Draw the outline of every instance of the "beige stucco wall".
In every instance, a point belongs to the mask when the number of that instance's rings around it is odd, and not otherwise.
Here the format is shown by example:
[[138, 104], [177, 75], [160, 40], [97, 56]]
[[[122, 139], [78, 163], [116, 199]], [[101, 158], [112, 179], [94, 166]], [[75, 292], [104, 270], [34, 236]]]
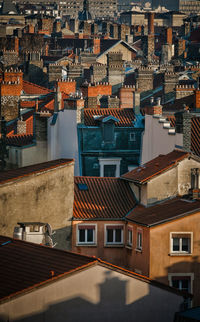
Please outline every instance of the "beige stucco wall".
[[59, 321], [78, 322], [82, 322], [89, 321], [94, 322], [111, 321], [128, 322], [136, 321], [145, 322], [153, 318], [153, 322], [168, 322], [173, 321], [174, 313], [179, 310], [182, 301], [182, 297], [147, 283], [106, 268], [99, 265], [97, 265], [67, 277], [58, 280], [44, 287], [39, 288], [32, 292], [14, 299], [11, 301], [0, 305], [0, 317], [1, 321], [20, 321], [55, 322]]
[[185, 159], [179, 163], [178, 168], [178, 193], [181, 195], [187, 194], [189, 189], [191, 188], [191, 169], [194, 168], [199, 168], [200, 170], [200, 163], [197, 161], [191, 158], [192, 159]]
[[[199, 241], [200, 221], [200, 213], [192, 215], [176, 220], [170, 222], [166, 224], [160, 225], [150, 229], [150, 277], [154, 279], [158, 280], [169, 285], [168, 274], [173, 273], [183, 273], [183, 277], [185, 273], [194, 273], [193, 292], [195, 297], [193, 303], [195, 305], [200, 305], [200, 245]], [[170, 255], [170, 232], [193, 232], [192, 236], [193, 240], [192, 245], [192, 255], [185, 254], [177, 255]]]
[[147, 203], [149, 204], [154, 203], [160, 200], [162, 200], [168, 198], [172, 196], [176, 196], [177, 195], [178, 183], [178, 178], [177, 167], [175, 167], [153, 178], [148, 182], [147, 187]]
[[107, 55], [110, 52], [120, 52], [124, 55], [122, 55], [122, 60], [127, 61], [132, 61], [132, 55], [131, 51], [122, 45], [120, 44], [116, 45], [113, 49], [112, 47], [108, 52], [105, 53], [107, 54], [102, 55], [98, 58], [97, 57], [97, 62], [103, 64], [107, 64]]
[[56, 247], [68, 249], [71, 243], [65, 239], [70, 238], [71, 230], [71, 220], [73, 212], [74, 180], [74, 162], [72, 161], [71, 163], [46, 171], [20, 178], [4, 184], [0, 184], [0, 234], [10, 236], [12, 237], [14, 228], [19, 221], [22, 222], [48, 222], [56, 232], [53, 239], [58, 243]]

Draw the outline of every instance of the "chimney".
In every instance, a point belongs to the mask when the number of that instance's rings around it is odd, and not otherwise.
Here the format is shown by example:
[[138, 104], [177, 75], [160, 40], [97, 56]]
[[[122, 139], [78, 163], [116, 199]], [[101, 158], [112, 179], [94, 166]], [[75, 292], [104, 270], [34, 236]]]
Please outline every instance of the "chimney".
[[19, 53], [19, 39], [20, 38], [16, 37], [14, 39], [14, 51], [18, 53]]
[[148, 15], [148, 34], [150, 35], [154, 35], [154, 14], [153, 12], [149, 12]]
[[200, 112], [200, 88], [199, 88], [195, 90], [194, 93], [194, 107], [195, 107], [197, 112]]
[[100, 38], [94, 38], [93, 41], [93, 53], [95, 54], [99, 54], [100, 52]]
[[61, 106], [62, 94], [61, 94], [59, 86], [57, 86], [57, 90], [55, 89], [54, 88], [55, 93], [54, 106], [54, 112], [59, 112], [57, 111], [61, 110]]
[[140, 93], [139, 91], [135, 91], [133, 94], [133, 98], [134, 104], [133, 103], [135, 115], [141, 114], [140, 113]]
[[39, 108], [38, 103], [38, 99], [36, 99], [35, 104], [35, 111], [38, 112], [38, 106]]
[[170, 45], [172, 45], [172, 29], [173, 28], [169, 27], [167, 28], [166, 29], [166, 43]]
[[77, 116], [77, 124], [82, 123], [84, 123], [84, 108], [85, 100], [81, 97], [76, 100]]

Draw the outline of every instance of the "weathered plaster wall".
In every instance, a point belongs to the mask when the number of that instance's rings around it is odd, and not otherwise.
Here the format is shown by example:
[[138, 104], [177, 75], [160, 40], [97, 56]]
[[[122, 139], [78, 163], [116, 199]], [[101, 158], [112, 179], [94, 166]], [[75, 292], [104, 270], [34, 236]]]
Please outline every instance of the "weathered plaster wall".
[[[200, 254], [199, 234], [200, 228], [200, 223], [199, 219], [200, 213], [196, 213], [196, 214], [179, 219], [175, 221], [170, 222], [166, 224], [160, 225], [150, 229], [150, 277], [164, 283], [169, 285], [168, 274], [171, 273], [183, 273], [183, 277], [185, 273], [194, 273], [193, 291], [195, 298], [193, 302], [193, 306], [200, 305]], [[170, 255], [170, 232], [193, 232], [192, 254], [183, 254], [175, 256]]]
[[53, 230], [58, 231], [54, 236], [54, 240], [58, 243], [56, 247], [65, 249], [70, 248], [71, 220], [73, 211], [74, 181], [74, 166], [73, 161], [71, 163], [60, 167], [28, 176], [22, 177], [4, 184], [0, 184], [0, 234], [10, 236], [12, 237], [14, 228], [17, 224], [17, 222], [46, 222], [50, 224]]
[[0, 316], [2, 321], [21, 321], [25, 322], [29, 321], [52, 322], [63, 321], [74, 322], [109, 321], [113, 320], [117, 322], [128, 321], [126, 322], [135, 321], [147, 322], [151, 316], [154, 322], [172, 322], [174, 317], [174, 313], [178, 311], [183, 301], [182, 297], [178, 295], [154, 286], [153, 285], [120, 273], [111, 270], [101, 266], [94, 266], [87, 269], [59, 280], [44, 287], [41, 287], [32, 292], [30, 292], [11, 301], [0, 305]]

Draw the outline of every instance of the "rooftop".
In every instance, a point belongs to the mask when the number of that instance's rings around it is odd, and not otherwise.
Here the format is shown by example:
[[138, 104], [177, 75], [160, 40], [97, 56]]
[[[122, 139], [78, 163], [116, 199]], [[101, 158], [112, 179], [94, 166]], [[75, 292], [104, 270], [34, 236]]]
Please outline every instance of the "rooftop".
[[87, 126], [98, 126], [98, 119], [95, 120], [94, 116], [112, 116], [118, 119], [119, 121], [120, 122], [115, 122], [115, 126], [120, 127], [132, 127], [134, 126], [133, 122], [135, 119], [133, 109], [129, 108], [87, 108], [85, 109], [84, 110], [84, 124]]
[[145, 207], [141, 205], [136, 206], [126, 218], [129, 220], [142, 225], [150, 227], [153, 226], [165, 223], [169, 221], [177, 219], [200, 211], [200, 200], [192, 200], [177, 198], [172, 199], [168, 200], [153, 206], [149, 207]]
[[102, 219], [100, 218], [109, 219], [122, 219], [136, 204], [135, 200], [134, 195], [128, 183], [117, 178], [86, 177], [75, 177], [75, 185], [74, 208], [73, 213], [75, 219]]
[[41, 173], [45, 171], [49, 170], [72, 163], [74, 161], [71, 159], [58, 159], [56, 160], [50, 161], [42, 163], [31, 165], [29, 166], [16, 169], [9, 170], [1, 172], [0, 173], [0, 184], [2, 184], [13, 181], [35, 174]]
[[190, 153], [183, 151], [179, 150], [175, 150], [165, 155], [160, 155], [143, 165], [121, 176], [123, 177], [120, 178], [125, 179], [131, 181], [140, 183], [144, 183], [146, 182], [153, 177], [177, 165], [179, 161], [180, 161], [189, 156]]

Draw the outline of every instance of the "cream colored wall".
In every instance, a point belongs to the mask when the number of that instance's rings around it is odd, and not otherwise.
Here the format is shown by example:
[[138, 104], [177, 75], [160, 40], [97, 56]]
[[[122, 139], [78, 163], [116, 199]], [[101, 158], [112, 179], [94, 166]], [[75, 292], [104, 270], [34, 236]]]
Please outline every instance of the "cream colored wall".
[[19, 320], [24, 322], [28, 321], [47, 322], [55, 322], [59, 321], [78, 322], [93, 321], [98, 322], [107, 321], [128, 322], [133, 320], [143, 322], [149, 321], [149, 317], [153, 318], [154, 322], [172, 322], [174, 317], [174, 313], [179, 310], [180, 305], [183, 301], [182, 297], [152, 285], [98, 265], [87, 269], [67, 277], [60, 279], [55, 282], [40, 288], [0, 305], [0, 313], [1, 321], [14, 321]]
[[[166, 284], [169, 284], [168, 277], [168, 273], [194, 273], [194, 278], [193, 289], [195, 297], [194, 301], [195, 305], [200, 305], [200, 277], [199, 273], [200, 269], [200, 245], [199, 241], [200, 221], [200, 211], [198, 213], [176, 220], [170, 222], [166, 224], [160, 225], [150, 229], [150, 277]], [[193, 232], [192, 255], [185, 254], [179, 255], [170, 255], [170, 232]]]
[[28, 148], [22, 149], [22, 155], [20, 167], [26, 166], [38, 163], [40, 163], [48, 161], [47, 152], [47, 142], [45, 141], [37, 141], [37, 144], [34, 146]]
[[112, 47], [108, 52], [97, 59], [97, 62], [103, 64], [107, 64], [107, 53], [110, 52], [121, 52], [123, 54], [122, 59], [125, 61], [130, 61], [132, 60], [132, 56], [131, 51], [127, 49], [127, 48], [120, 44], [116, 45], [113, 49]]
[[175, 167], [171, 169], [151, 179], [152, 180], [147, 183], [147, 203], [150, 204], [158, 201], [164, 199], [168, 198], [172, 196], [176, 196], [178, 191], [178, 180], [177, 167]]
[[12, 237], [14, 228], [17, 224], [17, 222], [35, 222], [37, 221], [49, 223], [57, 232], [54, 237], [58, 243], [57, 247], [67, 249], [67, 243], [66, 238], [70, 236], [71, 228], [71, 221], [73, 210], [74, 184], [74, 162], [66, 165], [43, 172], [20, 178], [4, 184], [0, 184], [0, 234]]

